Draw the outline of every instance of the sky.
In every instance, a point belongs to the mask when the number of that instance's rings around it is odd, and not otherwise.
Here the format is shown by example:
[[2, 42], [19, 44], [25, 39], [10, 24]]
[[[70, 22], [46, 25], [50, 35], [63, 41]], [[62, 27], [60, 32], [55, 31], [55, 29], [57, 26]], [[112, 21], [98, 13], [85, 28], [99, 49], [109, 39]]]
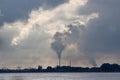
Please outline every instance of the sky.
[[79, 66], [86, 67], [99, 66], [104, 63], [115, 63], [120, 64], [120, 23], [120, 15], [119, 17], [120, 11], [119, 9], [120, 5], [120, 0], [0, 0], [0, 68], [16, 68], [19, 66], [23, 67], [21, 68], [32, 67], [37, 67], [38, 65], [42, 65], [43, 67], [52, 66], [56, 66], [58, 63], [58, 57], [61, 57], [61, 65], [69, 65], [70, 60], [73, 67], [74, 66]]

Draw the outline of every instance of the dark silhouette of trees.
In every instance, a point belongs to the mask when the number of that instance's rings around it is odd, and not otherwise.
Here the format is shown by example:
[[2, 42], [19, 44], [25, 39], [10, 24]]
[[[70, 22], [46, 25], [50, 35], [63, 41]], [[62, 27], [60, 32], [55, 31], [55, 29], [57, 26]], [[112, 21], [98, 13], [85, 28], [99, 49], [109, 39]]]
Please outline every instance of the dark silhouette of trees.
[[0, 69], [0, 73], [31, 73], [46, 72], [120, 72], [120, 65], [116, 64], [113, 64], [105, 63], [103, 64], [99, 67], [94, 67], [90, 68], [86, 67], [86, 68], [81, 67], [77, 67], [65, 66], [59, 66], [53, 67], [49, 66], [45, 69], [42, 69], [42, 66], [39, 65], [37, 69], [35, 68], [31, 68], [19, 69], [21, 68], [15, 69]]

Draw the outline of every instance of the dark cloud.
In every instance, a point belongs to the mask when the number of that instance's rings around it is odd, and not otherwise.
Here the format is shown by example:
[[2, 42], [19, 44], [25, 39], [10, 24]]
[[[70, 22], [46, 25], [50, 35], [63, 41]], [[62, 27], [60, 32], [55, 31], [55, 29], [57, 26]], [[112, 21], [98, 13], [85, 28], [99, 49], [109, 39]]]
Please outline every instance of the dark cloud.
[[2, 14], [3, 15], [5, 16], [0, 16], [0, 25], [1, 25], [5, 22], [9, 22], [9, 23], [19, 19], [26, 19], [30, 16], [27, 15], [34, 9], [36, 9], [40, 7], [40, 6], [44, 6], [47, 10], [47, 8], [51, 8], [63, 3], [67, 1], [68, 0], [0, 0], [0, 10]]
[[[99, 13], [99, 18], [95, 20], [90, 23], [87, 30], [85, 31], [83, 36], [84, 36], [82, 44], [83, 44], [82, 47], [84, 50], [85, 51], [96, 53], [119, 53], [120, 51], [120, 24], [119, 25], [120, 18], [119, 13], [120, 15], [119, 5], [120, 1], [118, 0], [112, 1], [114, 0], [105, 0], [107, 1], [102, 0], [98, 1], [94, 0], [91, 0], [87, 3], [89, 4], [85, 7], [87, 10], [84, 10], [83, 13], [85, 12], [86, 13], [90, 12], [91, 11], [95, 11]], [[88, 10], [88, 12], [86, 11]], [[89, 9], [90, 8], [92, 9]]]

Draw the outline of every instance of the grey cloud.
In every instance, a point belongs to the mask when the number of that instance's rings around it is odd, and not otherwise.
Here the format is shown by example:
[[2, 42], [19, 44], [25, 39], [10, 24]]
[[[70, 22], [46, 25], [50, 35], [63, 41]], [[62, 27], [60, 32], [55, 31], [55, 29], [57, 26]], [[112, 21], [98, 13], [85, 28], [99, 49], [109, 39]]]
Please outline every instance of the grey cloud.
[[[34, 34], [29, 35], [29, 38], [23, 42], [18, 46], [11, 46], [11, 39], [13, 36], [13, 34], [17, 34], [13, 31], [15, 30], [10, 30], [9, 28], [9, 31], [7, 31], [3, 29], [2, 28], [2, 32], [0, 29], [0, 37], [1, 41], [0, 46], [0, 61], [1, 65], [0, 67], [4, 66], [8, 67], [6, 66], [12, 67], [20, 65], [20, 66], [24, 67], [27, 66], [25, 67], [34, 66], [34, 68], [36, 63], [36, 67], [39, 63], [40, 64], [42, 65], [43, 63], [43, 67], [45, 65], [44, 62], [45, 60], [52, 61], [51, 57], [55, 54], [51, 54], [50, 56], [46, 56], [49, 55], [49, 51], [51, 53], [49, 49], [49, 46], [45, 46], [49, 44], [48, 41], [44, 40], [47, 36], [48, 37], [50, 37], [46, 34], [45, 36], [45, 34], [41, 36], [38, 32], [30, 31]], [[30, 65], [30, 64], [34, 64], [35, 65]], [[44, 58], [48, 57], [47, 58], [47, 59]], [[41, 40], [42, 38], [43, 40]]]
[[119, 22], [120, 20], [119, 13], [120, 15], [119, 5], [120, 1], [118, 0], [115, 1], [111, 0], [105, 0], [107, 1], [102, 0], [98, 1], [94, 0], [90, 0], [90, 2], [89, 2], [87, 7], [86, 8], [90, 7], [92, 9], [98, 12], [99, 12], [100, 17], [94, 21], [89, 24], [88, 28], [84, 33], [84, 37], [82, 41], [83, 45], [82, 47], [84, 50], [85, 51], [97, 53], [98, 52], [104, 53], [108, 52], [112, 53], [116, 52], [115, 53], [119, 52], [120, 46], [120, 42], [119, 44], [120, 38], [120, 26]]
[[5, 16], [0, 16], [0, 26], [4, 24], [4, 22], [6, 22], [10, 23], [15, 21], [19, 19], [23, 19], [27, 20], [29, 16], [29, 13], [34, 9], [36, 9], [40, 7], [40, 6], [44, 6], [46, 9], [51, 8], [53, 8], [60, 4], [64, 3], [65, 2], [69, 0], [33, 0], [35, 1], [31, 0], [0, 0], [0, 8], [2, 15], [3, 15]]

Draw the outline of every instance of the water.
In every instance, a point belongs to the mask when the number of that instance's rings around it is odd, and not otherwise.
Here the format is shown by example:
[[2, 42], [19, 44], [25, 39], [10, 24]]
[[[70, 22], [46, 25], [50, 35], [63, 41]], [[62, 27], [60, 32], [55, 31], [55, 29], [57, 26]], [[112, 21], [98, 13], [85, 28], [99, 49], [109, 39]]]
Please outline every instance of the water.
[[22, 73], [18, 74], [20, 73], [11, 73], [9, 74], [0, 74], [0, 80], [120, 80], [120, 73], [24, 73], [26, 74]]

